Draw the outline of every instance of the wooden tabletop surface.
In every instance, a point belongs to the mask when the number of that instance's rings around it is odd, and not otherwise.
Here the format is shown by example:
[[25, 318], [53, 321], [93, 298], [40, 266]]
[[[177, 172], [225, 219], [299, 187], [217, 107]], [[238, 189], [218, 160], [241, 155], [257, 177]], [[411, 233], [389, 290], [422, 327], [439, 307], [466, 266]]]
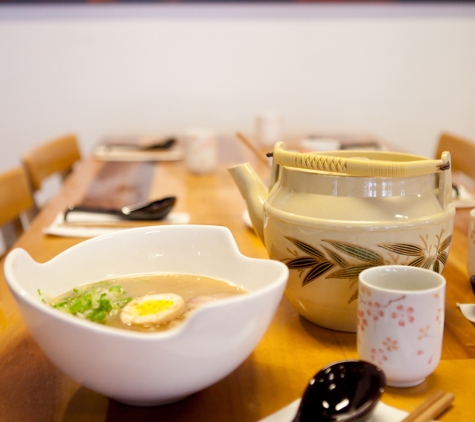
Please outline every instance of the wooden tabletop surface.
[[[284, 297], [271, 325], [256, 349], [241, 366], [220, 382], [177, 403], [164, 406], [144, 408], [123, 405], [82, 387], [53, 366], [37, 346], [27, 330], [4, 280], [3, 271], [0, 276], [0, 422], [103, 421], [218, 421], [255, 422], [292, 402], [300, 396], [311, 377], [324, 366], [338, 360], [356, 358], [356, 334], [333, 331], [313, 325], [298, 315]], [[269, 177], [269, 169], [253, 157], [244, 146], [233, 140], [220, 148], [220, 163], [214, 174], [201, 176], [189, 174], [181, 161], [154, 163], [106, 163], [87, 158], [81, 162], [55, 198], [46, 205], [16, 245], [27, 250], [36, 261], [44, 262], [85, 239], [47, 236], [42, 232], [68, 204], [85, 203], [91, 205], [120, 206], [146, 199], [174, 195], [179, 198], [175, 210], [189, 212], [192, 224], [224, 225], [231, 230], [242, 253], [250, 257], [267, 258], [265, 249], [253, 231], [242, 220], [245, 204], [226, 169], [234, 164], [250, 160], [263, 178]], [[456, 396], [453, 406], [439, 417], [440, 421], [475, 421], [475, 325], [464, 319], [455, 302], [469, 303], [475, 301], [466, 270], [466, 261], [469, 209], [458, 209], [456, 215], [452, 246], [447, 264], [443, 274], [447, 280], [446, 315], [442, 360], [434, 373], [421, 385], [407, 389], [387, 388], [383, 396], [386, 404], [410, 411], [436, 390], [450, 391]]]

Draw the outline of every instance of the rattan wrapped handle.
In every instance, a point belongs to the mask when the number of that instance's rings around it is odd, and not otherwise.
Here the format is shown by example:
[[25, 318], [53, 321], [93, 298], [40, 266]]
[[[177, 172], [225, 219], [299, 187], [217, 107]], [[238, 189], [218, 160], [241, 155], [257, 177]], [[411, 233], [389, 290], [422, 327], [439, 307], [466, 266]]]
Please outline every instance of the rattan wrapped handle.
[[[339, 156], [314, 153], [303, 153], [292, 151], [286, 151], [284, 142], [280, 142], [275, 145], [273, 153], [273, 158], [275, 163], [283, 166], [304, 169], [346, 174], [351, 175], [369, 177], [403, 177], [416, 176], [430, 174], [450, 169], [450, 163], [445, 163], [441, 160], [421, 159], [411, 159], [407, 161], [391, 161], [378, 159], [378, 153], [373, 153], [371, 159], [359, 158], [350, 158]], [[381, 153], [380, 157], [388, 157]], [[405, 154], [398, 154], [398, 157], [403, 156]], [[408, 154], [407, 157], [415, 157]]]

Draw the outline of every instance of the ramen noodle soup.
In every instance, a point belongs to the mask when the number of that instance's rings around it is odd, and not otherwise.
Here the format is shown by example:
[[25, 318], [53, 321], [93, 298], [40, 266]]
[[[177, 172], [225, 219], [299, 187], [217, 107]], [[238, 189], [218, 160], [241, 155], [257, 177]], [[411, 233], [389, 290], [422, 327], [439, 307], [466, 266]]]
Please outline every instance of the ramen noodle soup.
[[242, 287], [223, 281], [203, 276], [184, 274], [150, 274], [144, 275], [125, 276], [81, 286], [57, 297], [50, 299], [42, 298], [47, 304], [61, 311], [98, 323], [113, 327], [130, 330], [151, 332], [162, 331], [174, 327], [182, 322], [193, 312], [198, 308], [208, 303], [247, 293]]

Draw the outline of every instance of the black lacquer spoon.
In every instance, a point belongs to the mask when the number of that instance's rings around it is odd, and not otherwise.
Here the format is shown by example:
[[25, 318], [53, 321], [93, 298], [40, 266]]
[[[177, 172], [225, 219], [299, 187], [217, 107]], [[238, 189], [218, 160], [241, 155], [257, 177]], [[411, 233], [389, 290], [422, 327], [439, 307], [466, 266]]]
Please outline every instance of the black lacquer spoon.
[[167, 197], [162, 199], [138, 203], [133, 205], [125, 206], [119, 209], [109, 209], [81, 206], [70, 205], [64, 214], [64, 221], [67, 221], [68, 216], [73, 212], [81, 212], [107, 214], [117, 216], [124, 220], [160, 220], [166, 217], [176, 203], [176, 197]]
[[297, 413], [292, 422], [357, 422], [367, 419], [374, 410], [385, 388], [386, 378], [382, 370], [371, 363], [357, 360], [349, 360], [334, 363], [320, 370], [310, 381], [304, 393]]

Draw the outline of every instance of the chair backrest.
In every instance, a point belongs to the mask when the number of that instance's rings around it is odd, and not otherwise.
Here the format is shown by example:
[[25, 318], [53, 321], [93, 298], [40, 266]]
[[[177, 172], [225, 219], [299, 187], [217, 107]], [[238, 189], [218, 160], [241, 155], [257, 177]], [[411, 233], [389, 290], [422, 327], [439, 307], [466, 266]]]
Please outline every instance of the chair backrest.
[[442, 133], [439, 139], [436, 152], [436, 157], [440, 158], [443, 151], [449, 151], [451, 155], [452, 169], [453, 172], [461, 172], [475, 180], [475, 143], [457, 136], [446, 133]]
[[68, 175], [71, 171], [75, 162], [80, 160], [81, 156], [77, 139], [75, 135], [66, 135], [56, 139], [43, 143], [32, 148], [27, 153], [23, 155], [22, 160], [27, 170], [32, 190], [34, 192], [40, 189], [44, 180], [55, 173], [60, 174], [62, 178]]
[[21, 220], [21, 215], [25, 213], [25, 219], [29, 210], [34, 209], [34, 200], [30, 189], [29, 182], [25, 169], [19, 166], [0, 174], [0, 231], [2, 235], [4, 246], [8, 249], [25, 229]]

